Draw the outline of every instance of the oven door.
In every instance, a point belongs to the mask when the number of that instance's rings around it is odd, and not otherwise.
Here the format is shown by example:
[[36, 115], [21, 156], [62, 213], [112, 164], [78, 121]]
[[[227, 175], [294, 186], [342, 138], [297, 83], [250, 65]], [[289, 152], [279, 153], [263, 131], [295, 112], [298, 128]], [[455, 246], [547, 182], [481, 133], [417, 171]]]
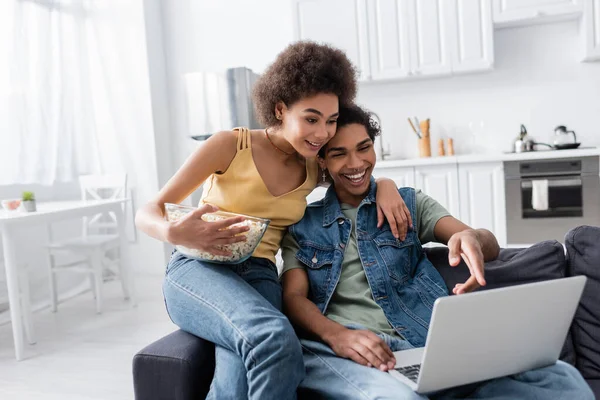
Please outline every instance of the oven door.
[[[565, 175], [567, 176], [544, 177], [524, 177], [505, 180], [507, 228], [507, 241], [509, 245], [528, 245], [545, 240], [553, 240], [564, 241], [564, 236], [570, 229], [582, 225], [600, 225], [600, 180], [598, 175]], [[548, 179], [548, 210], [534, 210], [532, 202], [532, 180]]]
[[[526, 219], [553, 218], [562, 218], [583, 217], [583, 190], [582, 177], [578, 175], [567, 176], [560, 176], [529, 178], [522, 178], [520, 183], [521, 189], [521, 218]], [[547, 193], [537, 193], [536, 196], [547, 196], [547, 209], [536, 209], [533, 202], [534, 184], [535, 180], [542, 180], [547, 181]]]

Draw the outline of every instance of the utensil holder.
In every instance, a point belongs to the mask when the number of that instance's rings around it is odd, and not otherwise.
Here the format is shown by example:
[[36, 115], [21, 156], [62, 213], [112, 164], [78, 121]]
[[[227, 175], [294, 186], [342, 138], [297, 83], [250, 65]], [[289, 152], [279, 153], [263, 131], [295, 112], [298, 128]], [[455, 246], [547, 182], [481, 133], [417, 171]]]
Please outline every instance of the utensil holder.
[[423, 136], [422, 138], [418, 139], [418, 143], [419, 157], [431, 157], [431, 148], [430, 137], [428, 136]]

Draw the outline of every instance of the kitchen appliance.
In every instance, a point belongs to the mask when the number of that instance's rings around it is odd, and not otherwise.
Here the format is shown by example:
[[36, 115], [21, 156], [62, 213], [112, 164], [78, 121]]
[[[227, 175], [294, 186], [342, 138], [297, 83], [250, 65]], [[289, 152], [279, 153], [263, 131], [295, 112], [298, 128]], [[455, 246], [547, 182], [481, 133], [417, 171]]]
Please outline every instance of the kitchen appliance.
[[507, 238], [509, 244], [529, 244], [552, 239], [562, 241], [566, 232], [570, 229], [580, 225], [600, 225], [600, 188], [599, 165], [600, 160], [598, 156], [545, 160], [512, 161], [504, 163], [505, 179], [505, 193], [507, 224]]
[[554, 137], [553, 146], [556, 149], [572, 149], [577, 148], [581, 145], [577, 141], [576, 135], [574, 131], [568, 131], [565, 126], [557, 126], [554, 131], [555, 133]]
[[529, 138], [526, 128], [522, 123], [520, 127], [520, 132], [517, 138], [514, 143], [514, 152], [519, 153], [535, 150], [534, 145], [535, 145], [534, 141]]
[[221, 72], [195, 72], [184, 75], [187, 108], [187, 130], [190, 137], [196, 140], [205, 140], [216, 132], [242, 126], [252, 129], [261, 128], [256, 119], [252, 99], [252, 89], [259, 76], [247, 67], [231, 68]]

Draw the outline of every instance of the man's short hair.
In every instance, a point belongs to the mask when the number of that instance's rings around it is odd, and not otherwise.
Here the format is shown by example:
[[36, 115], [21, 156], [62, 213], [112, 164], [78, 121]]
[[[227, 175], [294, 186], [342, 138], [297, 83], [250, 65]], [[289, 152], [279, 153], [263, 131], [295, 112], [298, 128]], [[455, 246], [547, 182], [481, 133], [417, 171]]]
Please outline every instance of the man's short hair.
[[[368, 135], [373, 142], [375, 138], [381, 134], [379, 123], [375, 120], [370, 112], [355, 104], [350, 105], [340, 105], [339, 112], [339, 116], [337, 120], [337, 129], [338, 129], [351, 124], [358, 124], [364, 126]], [[320, 158], [325, 158], [327, 144], [320, 149], [318, 154]]]

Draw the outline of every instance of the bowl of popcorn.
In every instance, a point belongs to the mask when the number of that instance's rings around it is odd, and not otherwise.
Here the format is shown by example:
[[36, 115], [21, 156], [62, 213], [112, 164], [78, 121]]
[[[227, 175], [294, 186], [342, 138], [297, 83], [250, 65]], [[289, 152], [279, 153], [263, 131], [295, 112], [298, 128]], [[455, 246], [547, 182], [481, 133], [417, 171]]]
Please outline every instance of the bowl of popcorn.
[[1, 201], [2, 208], [8, 211], [14, 211], [18, 209], [20, 207], [21, 203], [21, 199], [6, 199]]
[[[234, 217], [241, 216], [245, 218], [242, 222], [232, 225], [227, 228], [242, 226], [248, 226], [249, 230], [238, 235], [246, 235], [246, 240], [240, 242], [218, 246], [220, 249], [231, 252], [230, 256], [215, 255], [209, 252], [202, 250], [190, 248], [179, 245], [175, 246], [178, 251], [188, 257], [209, 262], [228, 264], [238, 264], [250, 258], [261, 240], [271, 220], [246, 215], [221, 211], [216, 212], [208, 213], [202, 215], [203, 220], [209, 222], [213, 222]], [[184, 206], [177, 204], [165, 203], [166, 219], [173, 223], [198, 208], [188, 206]]]

